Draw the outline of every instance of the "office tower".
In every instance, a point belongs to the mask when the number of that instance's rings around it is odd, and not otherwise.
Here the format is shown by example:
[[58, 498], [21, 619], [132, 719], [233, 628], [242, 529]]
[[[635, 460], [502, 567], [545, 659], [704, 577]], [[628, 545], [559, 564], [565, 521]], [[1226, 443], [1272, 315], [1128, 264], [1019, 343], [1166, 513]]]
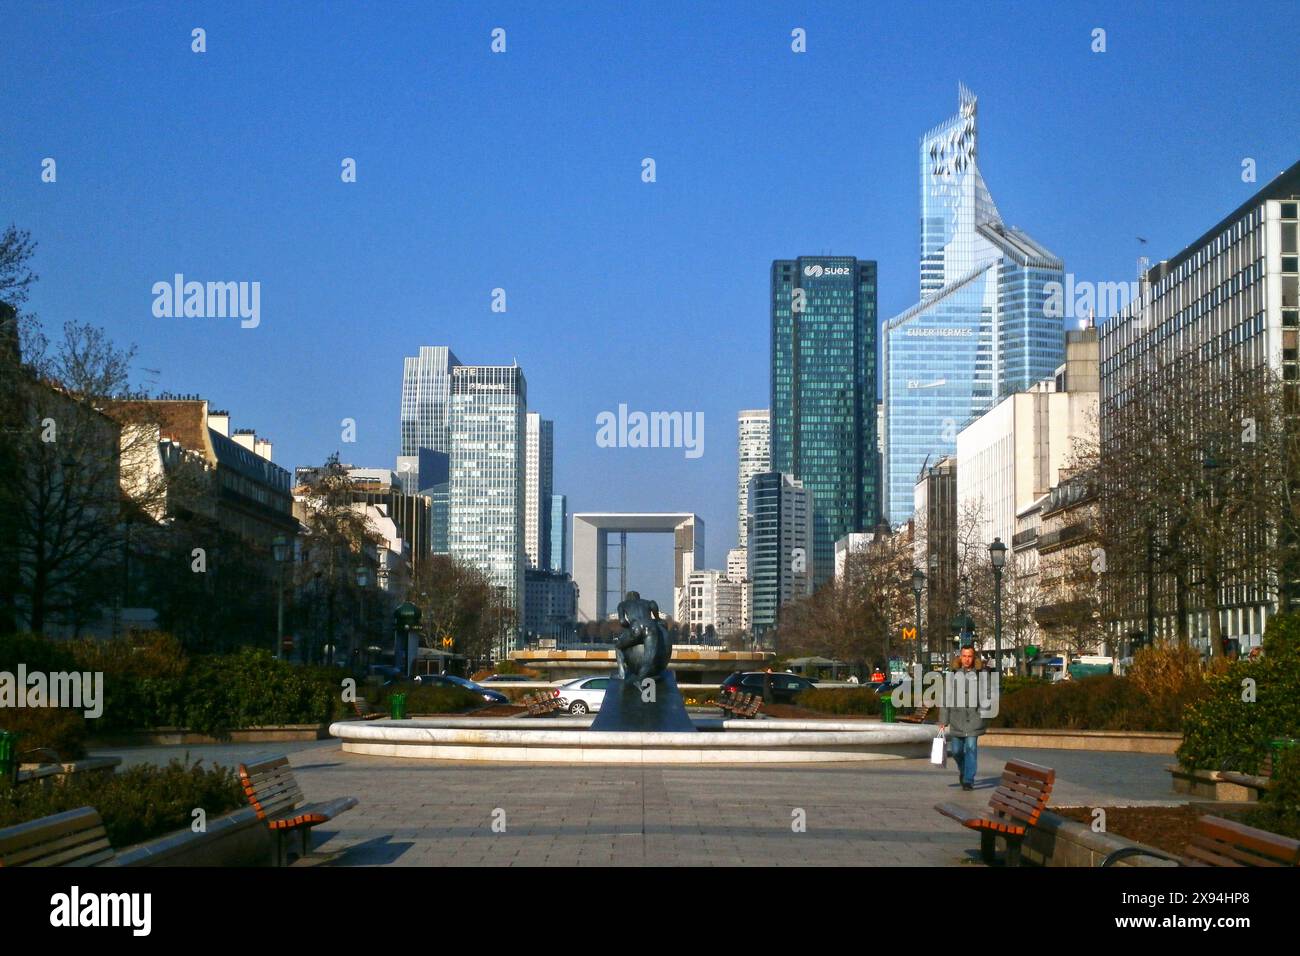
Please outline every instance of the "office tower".
[[550, 547], [549, 570], [568, 573], [567, 546], [568, 523], [567, 518], [567, 496], [560, 494], [552, 494], [550, 516]]
[[553, 422], [541, 418], [538, 413], [529, 412], [526, 419], [525, 532], [525, 554], [529, 566], [541, 570], [550, 569], [550, 543], [551, 524], [550, 515], [553, 481]]
[[1007, 396], [959, 431], [957, 438], [957, 498], [961, 525], [974, 529], [975, 539], [986, 544], [999, 537], [1009, 547], [1016, 532], [1017, 514], [1050, 491], [1062, 479], [1062, 469], [1071, 465], [1081, 442], [1087, 447], [1095, 447], [1098, 403], [1098, 339], [1095, 327], [1066, 332], [1066, 360], [1053, 377]]
[[524, 526], [526, 381], [519, 366], [459, 366], [453, 367], [450, 394], [450, 457], [448, 547], [452, 556], [480, 568], [506, 605], [517, 612], [517, 626], [521, 627], [524, 586], [523, 530]]
[[450, 455], [422, 447], [417, 458], [416, 479], [419, 493], [428, 496], [431, 500], [431, 550], [436, 554], [448, 554], [448, 530], [450, 499]]
[[449, 425], [449, 400], [453, 370], [461, 364], [447, 346], [421, 346], [418, 355], [404, 358], [403, 382], [400, 413], [401, 419], [401, 444], [398, 468], [404, 487], [408, 482], [408, 477], [416, 467], [420, 447], [450, 454]]
[[[726, 571], [728, 580], [741, 585], [740, 602], [740, 628], [747, 631], [750, 626], [751, 620], [751, 592], [748, 574], [748, 565], [747, 548], [737, 548], [729, 549], [727, 556]], [[748, 527], [747, 519], [743, 526]]]
[[768, 409], [754, 410], [740, 410], [738, 417], [738, 546], [744, 549], [747, 539], [747, 496], [749, 480], [756, 474], [770, 470], [771, 466], [769, 413]]
[[525, 570], [526, 597], [524, 626], [528, 635], [544, 640], [563, 642], [572, 637], [576, 622], [576, 587], [568, 574], [555, 570], [541, 570], [529, 568]]
[[879, 512], [874, 403], [876, 398], [876, 263], [845, 256], [822, 256], [773, 261], [771, 275], [771, 385], [770, 428], [771, 469], [799, 479], [817, 503], [813, 516], [815, 584], [819, 585], [832, 575], [834, 542], [847, 533], [875, 528]]
[[1257, 421], [1260, 436], [1252, 436], [1248, 420], [1227, 436], [1209, 431], [1224, 424], [1225, 410], [1270, 379], [1281, 380], [1284, 415], [1300, 409], [1300, 163], [1294, 164], [1167, 261], [1141, 274], [1137, 301], [1100, 325], [1101, 468], [1103, 520], [1108, 535], [1125, 543], [1124, 550], [1147, 551], [1140, 542], [1145, 537], [1154, 558], [1134, 562], [1112, 553], [1107, 572], [1107, 605], [1104, 611], [1115, 647], [1137, 632], [1149, 638], [1175, 636], [1180, 615], [1185, 622], [1189, 638], [1204, 651], [1217, 614], [1221, 638], [1237, 640], [1243, 652], [1261, 642], [1267, 620], [1281, 606], [1295, 607], [1297, 584], [1285, 568], [1279, 571], [1258, 560], [1278, 543], [1275, 528], [1241, 513], [1234, 520], [1240, 536], [1230, 545], [1221, 545], [1215, 561], [1223, 583], [1217, 594], [1208, 584], [1189, 595], [1165, 568], [1178, 525], [1197, 502], [1180, 499], [1152, 508], [1146, 532], [1131, 525], [1135, 515], [1111, 515], [1109, 502], [1132, 487], [1145, 497], [1144, 470], [1127, 464], [1149, 460], [1153, 446], [1165, 445], [1165, 434], [1177, 436], [1160, 450], [1162, 455], [1190, 455], [1201, 460], [1186, 468], [1203, 489], [1213, 470], [1244, 455], [1251, 437], [1258, 438], [1270, 427]]
[[812, 593], [816, 569], [813, 551], [813, 516], [816, 511], [816, 500], [797, 478], [775, 471], [755, 475], [749, 486], [749, 537], [746, 549], [752, 608], [750, 625], [756, 641], [777, 625], [780, 608], [791, 601]]
[[1005, 226], [983, 181], [977, 162], [977, 99], [964, 86], [959, 88], [959, 113], [925, 134], [920, 141], [921, 207], [920, 302], [886, 323], [882, 330], [883, 393], [885, 402], [886, 512], [890, 524], [900, 524], [911, 516], [913, 486], [924, 466], [954, 452], [958, 429], [1004, 396], [1050, 377], [1063, 360], [1062, 319], [1048, 315], [1046, 283], [1063, 281], [1063, 262], [1024, 232]]
[[712, 637], [720, 639], [740, 630], [742, 613], [742, 584], [732, 581], [723, 571], [703, 569], [691, 572], [687, 581], [688, 603], [688, 615], [678, 622], [687, 626], [689, 633], [698, 637]]

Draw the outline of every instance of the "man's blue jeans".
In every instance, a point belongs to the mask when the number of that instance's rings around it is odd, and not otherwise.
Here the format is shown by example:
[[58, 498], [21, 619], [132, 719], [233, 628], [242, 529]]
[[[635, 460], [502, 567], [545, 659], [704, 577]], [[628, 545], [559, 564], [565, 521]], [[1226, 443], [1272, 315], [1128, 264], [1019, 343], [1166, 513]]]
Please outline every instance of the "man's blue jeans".
[[949, 752], [956, 763], [961, 783], [973, 785], [977, 768], [978, 736], [961, 737], [951, 736], [948, 742]]

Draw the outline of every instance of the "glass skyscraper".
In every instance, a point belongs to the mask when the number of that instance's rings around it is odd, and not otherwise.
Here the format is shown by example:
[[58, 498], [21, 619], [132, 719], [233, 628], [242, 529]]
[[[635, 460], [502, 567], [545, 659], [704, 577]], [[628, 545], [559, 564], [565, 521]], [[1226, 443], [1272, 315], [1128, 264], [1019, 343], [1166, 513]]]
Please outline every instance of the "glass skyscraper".
[[921, 205], [920, 302], [883, 325], [882, 348], [886, 472], [884, 509], [891, 524], [904, 523], [912, 514], [914, 485], [923, 467], [955, 452], [957, 431], [1005, 395], [1052, 376], [1065, 357], [1062, 319], [1045, 315], [1046, 283], [1064, 281], [1062, 261], [1023, 232], [1004, 225], [977, 166], [977, 98], [961, 85], [958, 114], [926, 133], [920, 140]]
[[542, 570], [550, 570], [550, 546], [553, 469], [553, 421], [542, 419], [538, 413], [528, 412], [526, 427], [527, 434], [525, 460], [525, 536], [524, 543], [526, 558], [530, 567]]
[[405, 357], [401, 406], [401, 456], [417, 456], [421, 447], [449, 454], [448, 409], [451, 385], [452, 369], [462, 364], [447, 346], [421, 346], [418, 355]]
[[749, 483], [747, 502], [748, 544], [746, 550], [747, 575], [750, 582], [748, 616], [754, 638], [759, 639], [778, 624], [780, 608], [794, 600], [812, 594], [816, 566], [809, 564], [808, 549], [811, 543], [810, 517], [817, 513], [816, 502], [800, 481], [779, 471], [757, 473]]
[[454, 367], [451, 381], [449, 428], [451, 436], [448, 545], [451, 556], [478, 567], [502, 594], [506, 604], [521, 613], [524, 599], [524, 554], [526, 381], [519, 366], [461, 366]]
[[549, 544], [550, 548], [549, 569], [558, 572], [568, 572], [566, 549], [568, 536], [567, 507], [567, 496], [560, 494], [552, 494], [550, 510], [550, 533]]
[[834, 542], [847, 533], [875, 528], [879, 515], [875, 409], [876, 391], [877, 263], [846, 256], [821, 256], [773, 261], [771, 273], [771, 319], [770, 434], [771, 470], [797, 477], [813, 498], [814, 583], [818, 586], [832, 576]]

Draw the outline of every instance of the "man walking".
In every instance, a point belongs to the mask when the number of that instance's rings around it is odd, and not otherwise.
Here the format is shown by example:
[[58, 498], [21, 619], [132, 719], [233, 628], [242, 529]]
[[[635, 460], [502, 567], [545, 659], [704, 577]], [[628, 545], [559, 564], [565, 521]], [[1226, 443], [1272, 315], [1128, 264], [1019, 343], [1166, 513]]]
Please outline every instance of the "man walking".
[[[986, 721], [980, 714], [977, 674], [984, 667], [971, 645], [961, 647], [959, 656], [951, 661], [949, 679], [945, 681], [944, 706], [940, 708], [939, 730], [947, 735], [949, 752], [956, 763], [962, 790], [972, 790], [977, 766], [977, 753], [978, 737], [986, 731]], [[959, 683], [964, 685], [959, 689], [955, 686]]]

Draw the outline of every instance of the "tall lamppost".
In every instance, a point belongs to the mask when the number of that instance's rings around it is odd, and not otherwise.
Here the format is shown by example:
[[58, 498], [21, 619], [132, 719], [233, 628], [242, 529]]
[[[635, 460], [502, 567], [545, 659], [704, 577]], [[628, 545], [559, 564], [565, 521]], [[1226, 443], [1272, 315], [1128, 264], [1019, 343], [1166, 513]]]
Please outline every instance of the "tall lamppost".
[[918, 665], [922, 664], [921, 598], [925, 585], [926, 576], [922, 570], [918, 568], [913, 570], [912, 579], [912, 589], [915, 600], [915, 631], [914, 638], [916, 642], [916, 661]]
[[[364, 640], [367, 630], [366, 605], [366, 591], [370, 584], [370, 569], [363, 564], [356, 568], [356, 581], [359, 591], [359, 627], [360, 635]], [[355, 638], [349, 642], [348, 662], [349, 666], [354, 666], [358, 650]]]
[[995, 670], [1000, 672], [1001, 668], [1002, 603], [1002, 593], [1001, 589], [1003, 568], [1006, 560], [1006, 546], [998, 536], [989, 546], [989, 553], [994, 576], [995, 588], [995, 606], [994, 610], [995, 620], [994, 636], [995, 640]]
[[287, 537], [281, 534], [274, 537], [272, 545], [273, 555], [277, 568], [276, 584], [277, 588], [277, 632], [275, 656], [278, 660], [283, 658], [283, 620], [284, 616], [283, 599], [283, 568], [289, 557], [289, 547]]

